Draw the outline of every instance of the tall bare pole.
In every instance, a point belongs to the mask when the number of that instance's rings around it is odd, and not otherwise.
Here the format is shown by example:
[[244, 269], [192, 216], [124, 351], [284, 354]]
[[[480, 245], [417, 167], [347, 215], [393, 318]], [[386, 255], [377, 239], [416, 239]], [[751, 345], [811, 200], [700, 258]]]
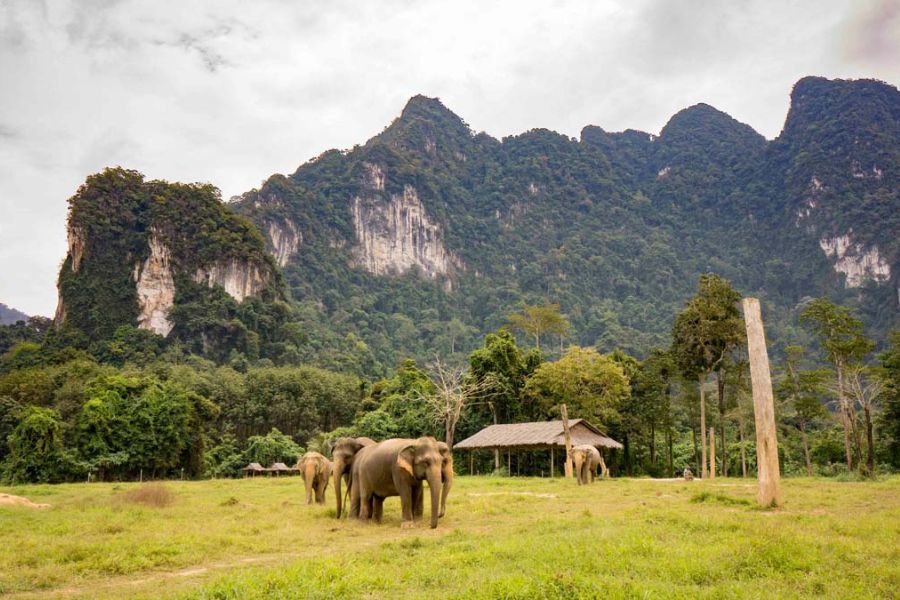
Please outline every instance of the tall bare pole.
[[565, 477], [570, 479], [573, 475], [573, 469], [571, 453], [572, 445], [568, 421], [567, 408], [566, 404], [561, 404], [560, 408], [563, 426], [566, 451], [565, 473]]
[[780, 476], [772, 384], [759, 299], [746, 297], [743, 301], [743, 309], [746, 328], [757, 441], [758, 503], [762, 506], [780, 506], [782, 502], [780, 491]]
[[710, 459], [709, 470], [709, 479], [715, 479], [716, 475], [716, 464], [715, 427], [710, 426], [709, 431], [709, 443], [710, 447], [709, 454]]

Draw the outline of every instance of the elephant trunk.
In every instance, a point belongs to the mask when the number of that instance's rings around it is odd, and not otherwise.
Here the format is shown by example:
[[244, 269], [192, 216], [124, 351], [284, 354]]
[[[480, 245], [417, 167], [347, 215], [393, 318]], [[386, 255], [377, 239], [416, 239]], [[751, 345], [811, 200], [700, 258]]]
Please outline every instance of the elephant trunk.
[[317, 466], [314, 460], [309, 460], [303, 465], [306, 494], [306, 500], [307, 504], [312, 504], [312, 492], [317, 470]]
[[440, 465], [428, 470], [427, 476], [431, 497], [431, 514], [430, 527], [435, 528], [437, 527], [440, 510], [440, 505], [442, 482], [442, 477]]
[[341, 480], [345, 467], [344, 462], [342, 458], [336, 458], [334, 462], [333, 476], [333, 480], [336, 498], [336, 518], [341, 519], [342, 510]]
[[453, 483], [453, 469], [452, 464], [445, 467], [442, 474], [442, 481], [441, 504], [439, 517], [444, 517], [446, 510], [446, 501]]

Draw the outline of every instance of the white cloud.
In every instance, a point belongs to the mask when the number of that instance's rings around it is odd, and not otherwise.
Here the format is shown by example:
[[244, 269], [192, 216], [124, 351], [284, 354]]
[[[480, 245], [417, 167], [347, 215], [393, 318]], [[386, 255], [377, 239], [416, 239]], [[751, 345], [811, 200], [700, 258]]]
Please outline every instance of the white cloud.
[[656, 133], [675, 111], [704, 100], [773, 138], [784, 120], [791, 84], [806, 74], [900, 80], [900, 15], [891, 2], [833, 2], [824, 10], [820, 1], [724, 3], [712, 0], [683, 3], [619, 0], [612, 2], [481, 1], [287, 2], [185, 2], [0, 0], [0, 301], [32, 313], [53, 314], [56, 270], [65, 252], [66, 201], [88, 174], [114, 164], [140, 170], [149, 177], [215, 183], [226, 197], [254, 187], [273, 172], [291, 172], [301, 163], [331, 147], [347, 148], [382, 130], [416, 92], [438, 97], [474, 127], [500, 137], [543, 126], [575, 137], [586, 123], [612, 130], [636, 128]]

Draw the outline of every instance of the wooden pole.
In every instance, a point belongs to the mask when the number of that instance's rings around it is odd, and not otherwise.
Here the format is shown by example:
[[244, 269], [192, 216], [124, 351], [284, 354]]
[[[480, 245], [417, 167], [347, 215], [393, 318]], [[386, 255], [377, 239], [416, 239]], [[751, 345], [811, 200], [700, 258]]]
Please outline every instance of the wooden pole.
[[552, 479], [555, 475], [554, 457], [555, 453], [555, 449], [552, 447], [550, 449], [550, 476]]
[[758, 494], [757, 499], [760, 506], [780, 506], [782, 502], [780, 491], [780, 476], [772, 384], [759, 300], [755, 298], [744, 298], [743, 303], [744, 318], [746, 326], [757, 443]]
[[470, 475], [473, 475], [474, 460], [474, 450], [470, 450], [469, 453], [470, 459], [469, 463], [470, 469]]
[[710, 459], [709, 468], [709, 479], [715, 479], [716, 475], [716, 469], [715, 436], [715, 428], [711, 426], [709, 429], [709, 442], [710, 446], [709, 455]]
[[566, 451], [565, 473], [565, 477], [570, 479], [573, 475], [573, 468], [571, 454], [572, 445], [568, 421], [567, 408], [566, 404], [561, 404], [560, 408], [563, 426]]

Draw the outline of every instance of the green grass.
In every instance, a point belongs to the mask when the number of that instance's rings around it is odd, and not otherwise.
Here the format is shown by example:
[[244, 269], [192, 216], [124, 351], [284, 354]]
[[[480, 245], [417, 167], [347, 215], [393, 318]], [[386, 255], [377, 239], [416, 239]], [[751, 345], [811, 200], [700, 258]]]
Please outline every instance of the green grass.
[[0, 593], [13, 597], [342, 598], [774, 598], [893, 598], [900, 587], [900, 476], [873, 482], [838, 482], [820, 479], [792, 479], [783, 481], [784, 508], [773, 511], [756, 508], [754, 481], [731, 479], [702, 482], [613, 480], [582, 487], [562, 479], [458, 477], [439, 528], [399, 529], [399, 499], [387, 500], [383, 526], [335, 520], [332, 497], [326, 507], [304, 505], [301, 480], [295, 478], [165, 483], [173, 496], [161, 507], [134, 501], [136, 484], [84, 484], [7, 487], [0, 490], [52, 505], [51, 509], [0, 508]]

